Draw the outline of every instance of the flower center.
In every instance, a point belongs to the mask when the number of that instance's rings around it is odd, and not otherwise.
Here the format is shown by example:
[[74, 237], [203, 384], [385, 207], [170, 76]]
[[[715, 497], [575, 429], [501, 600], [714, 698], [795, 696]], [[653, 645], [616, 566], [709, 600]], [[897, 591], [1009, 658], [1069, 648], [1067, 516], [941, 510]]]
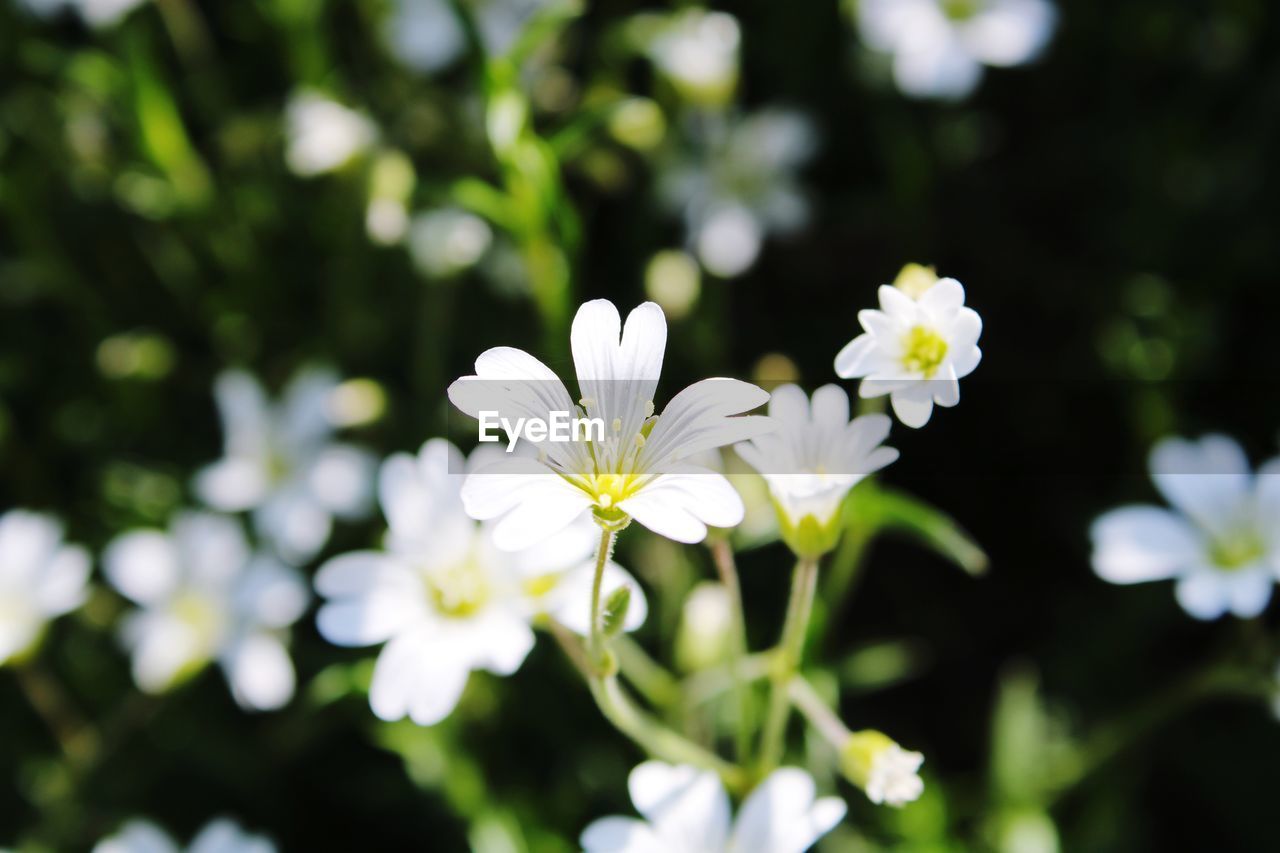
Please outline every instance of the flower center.
[[931, 378], [942, 363], [948, 350], [947, 342], [933, 329], [918, 325], [911, 328], [903, 338], [903, 347], [902, 364], [907, 371], [922, 374], [927, 378]]
[[970, 19], [978, 13], [981, 4], [979, 0], [942, 0], [942, 9], [947, 18], [953, 21], [965, 21]]
[[1265, 546], [1258, 535], [1246, 533], [1226, 539], [1217, 540], [1211, 543], [1209, 551], [1210, 560], [1218, 569], [1229, 572], [1239, 570], [1253, 564], [1265, 555]]
[[186, 592], [176, 597], [171, 606], [171, 611], [174, 617], [189, 627], [199, 647], [206, 649], [215, 647], [223, 625], [223, 615], [219, 608], [208, 597], [192, 592]]
[[561, 577], [559, 573], [553, 572], [529, 578], [523, 582], [522, 587], [525, 594], [530, 598], [539, 599], [550, 593], [559, 584]]
[[477, 564], [470, 560], [449, 567], [428, 572], [425, 580], [429, 602], [435, 610], [446, 617], [463, 619], [474, 615], [486, 604], [490, 597], [491, 589], [485, 574]]

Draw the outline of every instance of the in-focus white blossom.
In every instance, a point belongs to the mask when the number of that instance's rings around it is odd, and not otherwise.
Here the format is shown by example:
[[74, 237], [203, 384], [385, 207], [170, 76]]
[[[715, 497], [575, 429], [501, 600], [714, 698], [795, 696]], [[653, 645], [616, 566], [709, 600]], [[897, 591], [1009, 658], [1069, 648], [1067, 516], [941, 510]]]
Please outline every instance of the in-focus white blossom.
[[[835, 371], [841, 378], [862, 378], [859, 395], [866, 399], [889, 394], [894, 412], [903, 424], [918, 429], [929, 421], [935, 404], [948, 408], [959, 403], [959, 379], [969, 375], [979, 363], [982, 354], [977, 344], [983, 325], [978, 313], [964, 306], [965, 290], [956, 279], [946, 278], [937, 281], [914, 297], [906, 287], [883, 285], [878, 289], [880, 310], [864, 309], [857, 315], [864, 332], [843, 348], [835, 360]], [[904, 280], [914, 283], [915, 275]]]
[[80, 15], [86, 23], [97, 28], [108, 28], [117, 24], [136, 8], [143, 4], [147, 0], [18, 0], [21, 5], [40, 17], [49, 17], [57, 14], [64, 9], [72, 9]]
[[[530, 550], [513, 553], [494, 548], [490, 527], [476, 523], [464, 510], [460, 490], [466, 473], [502, 451], [482, 447], [467, 463], [448, 441], [432, 438], [415, 457], [399, 453], [384, 462], [379, 483], [380, 498], [389, 527], [383, 550], [342, 554], [323, 565], [316, 578], [317, 591], [328, 600], [317, 616], [320, 633], [329, 641], [346, 647], [385, 644], [376, 664], [369, 700], [376, 716], [389, 721], [407, 717], [424, 726], [441, 721], [452, 711], [474, 669], [508, 676], [519, 667], [535, 642], [531, 625], [543, 613], [582, 635], [588, 633], [597, 530], [586, 516]], [[625, 585], [632, 591], [625, 627], [629, 631], [643, 623], [647, 608], [641, 589], [623, 569], [609, 562], [603, 579], [604, 596]]]
[[184, 849], [170, 835], [149, 820], [134, 819], [124, 824], [117, 833], [98, 842], [93, 849], [93, 853], [179, 853], [184, 850], [188, 853], [275, 853], [276, 845], [266, 837], [249, 833], [234, 821], [226, 818], [211, 820]]
[[19, 509], [0, 514], [0, 664], [23, 658], [35, 649], [49, 620], [75, 609], [84, 601], [91, 562], [88, 552], [81, 546], [64, 544], [62, 524], [51, 516]]
[[837, 825], [846, 814], [846, 804], [837, 797], [817, 798], [813, 779], [803, 770], [787, 767], [774, 771], [748, 795], [735, 819], [731, 814], [729, 799], [716, 773], [689, 766], [675, 766], [650, 760], [636, 767], [629, 776], [629, 793], [641, 819], [618, 816], [602, 818], [588, 826], [579, 840], [586, 853], [802, 853]]
[[658, 31], [647, 48], [656, 66], [683, 96], [694, 102], [712, 104], [721, 104], [731, 97], [738, 80], [741, 32], [738, 20], [731, 14], [691, 7], [674, 14]]
[[599, 421], [605, 430], [604, 438], [582, 434], [574, 441], [526, 441], [537, 457], [512, 454], [469, 475], [461, 493], [469, 515], [480, 520], [497, 519], [493, 537], [501, 549], [525, 548], [565, 528], [590, 508], [600, 524], [619, 530], [633, 519], [656, 533], [687, 544], [704, 539], [708, 526], [732, 527], [743, 519], [743, 502], [723, 475], [689, 461], [701, 452], [753, 437], [774, 428], [766, 416], [733, 417], [762, 405], [769, 395], [750, 383], [725, 378], [699, 381], [675, 395], [659, 417], [655, 415], [654, 395], [662, 366], [667, 330], [663, 311], [654, 303], [643, 303], [629, 314], [624, 328], [616, 307], [606, 299], [584, 303], [572, 323], [571, 346], [581, 393], [577, 405], [555, 373], [530, 354], [507, 346], [488, 350], [476, 360], [476, 374], [456, 380], [449, 388], [450, 399], [459, 409], [475, 418], [487, 410], [511, 421], [525, 416], [549, 420], [554, 411]]
[[1197, 441], [1166, 439], [1153, 447], [1149, 463], [1152, 480], [1173, 509], [1146, 505], [1123, 506], [1100, 517], [1092, 525], [1093, 567], [1103, 580], [1123, 584], [1169, 579], [1176, 580], [1176, 599], [1189, 614], [1199, 619], [1214, 619], [1229, 611], [1242, 619], [1258, 615], [1269, 603], [1280, 566], [1280, 458], [1268, 462], [1254, 475], [1240, 446], [1227, 436], [1209, 435]]
[[111, 584], [139, 607], [124, 618], [120, 637], [132, 656], [133, 676], [139, 687], [149, 693], [165, 692], [215, 660], [222, 667], [236, 702], [246, 709], [269, 710], [283, 706], [294, 694], [295, 672], [287, 650], [288, 629], [306, 609], [309, 593], [299, 573], [271, 557], [252, 553], [237, 519], [205, 512], [184, 512], [176, 516], [167, 532], [148, 530], [131, 531], [114, 539], [103, 554], [104, 571]]
[[371, 500], [375, 459], [363, 449], [332, 441], [335, 425], [341, 422], [341, 382], [328, 371], [307, 367], [294, 376], [278, 403], [271, 402], [260, 384], [249, 374], [236, 370], [223, 373], [215, 383], [215, 395], [224, 431], [225, 457], [200, 471], [195, 480], [195, 492], [208, 506], [223, 512], [252, 511], [256, 530], [286, 562], [299, 563], [312, 557], [328, 541], [333, 517], [358, 518], [367, 513]]
[[684, 218], [690, 248], [709, 272], [727, 279], [741, 275], [755, 263], [767, 233], [786, 234], [804, 226], [809, 217], [809, 204], [795, 177], [816, 149], [816, 134], [808, 120], [798, 113], [780, 109], [767, 109], [747, 116], [729, 115], [702, 116], [690, 127], [692, 149], [663, 169], [659, 191], [666, 204]]
[[464, 210], [450, 207], [415, 214], [409, 227], [408, 248], [417, 267], [425, 274], [435, 277], [447, 277], [466, 270], [481, 260], [492, 242], [492, 231], [484, 220]]
[[840, 507], [846, 495], [862, 479], [898, 459], [898, 450], [881, 445], [890, 432], [891, 419], [881, 414], [862, 415], [850, 421], [849, 398], [842, 388], [834, 385], [823, 386], [813, 393], [812, 403], [798, 386], [787, 384], [773, 390], [768, 413], [778, 425], [777, 430], [736, 446], [739, 456], [761, 474], [769, 485], [785, 538], [796, 552], [808, 557], [827, 552], [838, 541]]
[[855, 0], [860, 33], [867, 46], [892, 55], [894, 80], [901, 91], [911, 96], [959, 99], [971, 94], [982, 78], [983, 66], [1011, 67], [1033, 61], [1048, 44], [1056, 24], [1057, 10], [1049, 0]]
[[925, 788], [918, 772], [924, 761], [922, 753], [906, 750], [886, 735], [876, 730], [865, 730], [851, 734], [840, 755], [842, 770], [849, 779], [861, 787], [873, 803], [900, 807], [919, 798]]
[[[459, 19], [447, 0], [393, 0], [392, 10], [383, 32], [388, 48], [399, 61], [415, 70], [430, 73], [444, 69], [462, 57], [467, 49], [466, 36]], [[527, 22], [538, 9], [549, 4], [550, 0], [463, 0], [473, 17], [483, 46], [489, 55], [501, 55], [510, 48]]]
[[309, 177], [336, 170], [373, 143], [377, 135], [376, 127], [366, 116], [314, 91], [300, 91], [291, 97], [286, 108], [286, 132], [287, 138], [286, 161], [290, 169], [300, 176]]

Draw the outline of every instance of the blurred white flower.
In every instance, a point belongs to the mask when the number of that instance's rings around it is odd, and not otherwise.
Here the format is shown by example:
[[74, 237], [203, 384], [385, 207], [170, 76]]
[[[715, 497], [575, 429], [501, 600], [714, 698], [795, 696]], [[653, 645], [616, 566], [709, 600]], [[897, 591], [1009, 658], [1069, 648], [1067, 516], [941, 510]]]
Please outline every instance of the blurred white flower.
[[732, 598], [724, 584], [713, 581], [702, 581], [695, 585], [684, 601], [675, 643], [675, 657], [680, 668], [687, 672], [709, 668], [727, 660], [734, 647], [734, 615]]
[[870, 48], [892, 54], [894, 79], [900, 91], [912, 96], [958, 99], [970, 95], [981, 79], [984, 65], [1006, 67], [1035, 60], [1049, 42], [1056, 24], [1057, 10], [1049, 0], [855, 0], [861, 37]]
[[372, 198], [366, 209], [366, 231], [372, 241], [380, 245], [394, 245], [402, 240], [408, 228], [409, 220], [407, 208], [401, 200], [390, 198]]
[[925, 788], [918, 772], [924, 761], [922, 753], [906, 750], [886, 735], [876, 730], [864, 730], [850, 735], [840, 754], [842, 772], [853, 782], [863, 788], [869, 800], [874, 803], [900, 807], [919, 798]]
[[124, 618], [120, 638], [133, 656], [133, 677], [141, 689], [152, 694], [167, 691], [215, 660], [221, 665], [237, 703], [249, 710], [271, 710], [282, 706], [294, 695], [295, 673], [286, 646], [289, 628], [305, 610], [309, 596], [305, 583], [297, 572], [270, 557], [252, 554], [238, 520], [201, 511], [177, 514], [168, 531], [139, 530], [117, 536], [102, 555], [106, 577], [117, 590], [140, 607]]
[[[223, 817], [212, 821], [205, 826], [185, 849], [186, 853], [275, 853], [276, 845], [266, 837], [248, 833], [234, 821]], [[93, 853], [179, 853], [184, 849], [168, 834], [150, 821], [135, 819], [124, 824], [117, 833], [98, 842], [93, 849]]]
[[292, 95], [286, 108], [286, 132], [287, 138], [286, 161], [290, 169], [300, 176], [309, 177], [336, 170], [373, 143], [377, 135], [376, 127], [366, 116], [314, 91], [301, 91]]
[[63, 529], [59, 521], [47, 515], [16, 509], [0, 515], [0, 665], [23, 658], [34, 650], [48, 621], [77, 607], [84, 601], [91, 562], [88, 552], [82, 547], [62, 543]]
[[786, 234], [804, 226], [809, 217], [809, 205], [794, 175], [813, 154], [817, 137], [809, 121], [799, 114], [779, 109], [769, 109], [747, 116], [705, 116], [691, 126], [693, 154], [683, 154], [663, 171], [659, 191], [666, 204], [680, 213], [685, 222], [691, 248], [707, 270], [726, 279], [740, 275], [755, 263], [767, 233]]
[[261, 385], [250, 375], [239, 370], [224, 372], [215, 383], [215, 395], [224, 429], [225, 457], [198, 472], [194, 485], [196, 493], [208, 506], [223, 512], [252, 511], [256, 530], [287, 562], [298, 563], [311, 558], [328, 540], [333, 516], [356, 519], [367, 513], [371, 499], [375, 459], [362, 449], [332, 441], [332, 434], [341, 414], [335, 407], [341, 386], [334, 374], [317, 368], [303, 368], [291, 381], [278, 404], [270, 403]]
[[87, 23], [98, 28], [108, 28], [118, 23], [137, 7], [143, 4], [147, 0], [19, 0], [20, 4], [35, 14], [44, 17], [51, 17], [66, 8], [75, 10]]
[[[442, 70], [457, 61], [466, 51], [466, 37], [456, 14], [447, 0], [393, 0], [393, 7], [383, 31], [386, 42], [393, 55], [408, 67], [426, 73]], [[489, 55], [501, 55], [508, 50], [532, 15], [550, 0], [464, 0], [464, 4], [472, 14], [483, 46]]]
[[691, 7], [674, 14], [655, 36], [649, 46], [649, 54], [656, 66], [686, 99], [700, 103], [719, 104], [729, 100], [737, 83], [741, 34], [738, 20], [731, 14]]
[[433, 277], [447, 277], [466, 270], [481, 260], [492, 241], [492, 231], [484, 220], [462, 209], [450, 207], [416, 214], [409, 228], [409, 251], [417, 267], [424, 273]]
[[[491, 447], [476, 452], [468, 464], [448, 441], [432, 438], [417, 455], [395, 454], [384, 463], [378, 487], [389, 528], [383, 550], [347, 553], [325, 562], [316, 577], [317, 591], [328, 600], [316, 616], [320, 632], [328, 641], [345, 646], [385, 645], [377, 660], [370, 695], [371, 708], [380, 719], [397, 720], [407, 716], [420, 725], [434, 724], [450, 715], [474, 669], [507, 676], [517, 670], [535, 642], [530, 624], [543, 612], [582, 635], [588, 632], [597, 530], [586, 518], [532, 549], [513, 554], [495, 549], [489, 530], [466, 515], [459, 492], [466, 471], [482, 464]], [[630, 631], [642, 624], [646, 614], [645, 599], [637, 584], [625, 571], [610, 562], [603, 579], [605, 595], [626, 584], [633, 591], [625, 628]]]
[[1196, 442], [1166, 438], [1152, 449], [1149, 463], [1152, 480], [1173, 509], [1144, 505], [1120, 507], [1096, 519], [1091, 530], [1094, 569], [1103, 580], [1124, 584], [1175, 578], [1177, 600], [1195, 619], [1214, 619], [1229, 611], [1242, 619], [1256, 616], [1268, 605], [1280, 565], [1280, 458], [1267, 462], [1254, 477], [1241, 447], [1227, 436], [1209, 435]]
[[844, 390], [834, 385], [823, 386], [813, 393], [812, 404], [801, 388], [788, 384], [773, 390], [768, 412], [778, 425], [776, 431], [735, 446], [740, 457], [759, 472], [767, 482], [777, 510], [784, 540], [801, 556], [817, 556], [833, 548], [840, 536], [840, 505], [849, 491], [862, 479], [898, 459], [898, 450], [881, 445], [890, 432], [891, 420], [883, 414], [862, 415], [850, 421], [849, 399]]
[[731, 815], [729, 799], [716, 773], [687, 766], [674, 766], [650, 760], [634, 768], [628, 780], [631, 799], [644, 820], [619, 816], [600, 819], [588, 826], [579, 840], [586, 853], [802, 853], [838, 824], [846, 812], [846, 804], [837, 797], [816, 798], [814, 780], [803, 770], [785, 767], [770, 774], [747, 796], [735, 820]]
[[572, 413], [572, 417], [596, 419], [605, 427], [604, 440], [526, 441], [539, 457], [513, 455], [471, 473], [460, 492], [468, 513], [479, 520], [499, 519], [493, 533], [498, 547], [513, 550], [532, 545], [569, 525], [589, 508], [600, 524], [617, 531], [634, 519], [656, 533], [687, 544], [702, 541], [709, 526], [732, 527], [743, 519], [743, 502], [723, 475], [689, 462], [693, 455], [767, 432], [774, 425], [765, 417], [733, 417], [763, 404], [769, 396], [755, 385], [732, 379], [708, 379], [689, 386], [671, 400], [661, 416], [655, 416], [654, 397], [665, 350], [667, 327], [661, 308], [646, 302], [630, 312], [624, 329], [616, 306], [603, 299], [582, 304], [572, 324], [571, 347], [580, 386], [580, 405], [575, 405], [561, 380], [538, 359], [516, 348], [500, 347], [483, 352], [476, 361], [476, 374], [456, 380], [449, 388], [449, 399], [462, 411], [477, 419], [484, 410], [512, 420], [528, 416], [549, 420], [552, 412]]
[[983, 328], [978, 313], [964, 306], [965, 296], [963, 285], [951, 278], [938, 280], [915, 298], [904, 288], [887, 285], [879, 287], [880, 310], [866, 309], [859, 312], [858, 319], [865, 332], [846, 345], [835, 359], [835, 372], [844, 379], [862, 377], [859, 394], [866, 399], [889, 394], [893, 409], [901, 423], [917, 429], [928, 423], [934, 404], [949, 408], [959, 402], [959, 380], [973, 372], [982, 357], [977, 342]]

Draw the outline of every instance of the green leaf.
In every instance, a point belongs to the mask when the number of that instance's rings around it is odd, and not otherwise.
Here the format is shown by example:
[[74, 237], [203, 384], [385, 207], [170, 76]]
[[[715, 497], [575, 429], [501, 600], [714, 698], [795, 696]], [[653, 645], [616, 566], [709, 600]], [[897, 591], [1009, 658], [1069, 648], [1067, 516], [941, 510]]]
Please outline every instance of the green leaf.
[[847, 507], [846, 522], [851, 525], [867, 526], [904, 533], [954, 563], [968, 573], [975, 576], [983, 575], [989, 567], [989, 558], [979, 545], [948, 515], [915, 497], [904, 492], [887, 489], [869, 482], [853, 490]]

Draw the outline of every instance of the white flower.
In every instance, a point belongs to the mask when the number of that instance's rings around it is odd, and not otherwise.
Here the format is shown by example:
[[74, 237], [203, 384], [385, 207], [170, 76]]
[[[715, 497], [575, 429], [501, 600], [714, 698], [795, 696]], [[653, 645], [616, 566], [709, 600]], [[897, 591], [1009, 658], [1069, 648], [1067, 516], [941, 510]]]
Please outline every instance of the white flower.
[[811, 156], [816, 145], [816, 134], [807, 119], [798, 113], [779, 109], [768, 109], [743, 117], [709, 117], [693, 126], [693, 151], [664, 168], [660, 192], [668, 206], [680, 213], [685, 220], [690, 246], [706, 269], [726, 279], [740, 275], [755, 263], [766, 233], [787, 234], [805, 225], [810, 207], [794, 175]]
[[586, 828], [579, 840], [586, 853], [802, 853], [838, 824], [847, 811], [844, 801], [834, 797], [815, 798], [815, 785], [808, 773], [792, 767], [775, 770], [750, 793], [734, 821], [731, 817], [729, 800], [716, 774], [688, 766], [674, 766], [651, 760], [634, 768], [628, 780], [631, 799], [644, 820], [618, 816], [599, 819]]
[[259, 382], [243, 371], [228, 371], [219, 377], [214, 388], [225, 436], [225, 457], [200, 471], [193, 485], [202, 502], [222, 512], [252, 511], [256, 529], [286, 561], [296, 563], [312, 557], [328, 540], [333, 516], [356, 518], [368, 512], [375, 460], [364, 450], [330, 441], [340, 412], [336, 411], [338, 380], [325, 370], [305, 369], [295, 376], [277, 405], [269, 402]]
[[599, 420], [606, 432], [603, 441], [527, 442], [538, 451], [538, 458], [514, 455], [470, 474], [461, 492], [468, 513], [479, 520], [498, 519], [493, 535], [499, 548], [513, 550], [527, 547], [566, 527], [590, 507], [598, 521], [618, 530], [633, 518], [648, 529], [680, 542], [695, 543], [706, 537], [707, 526], [732, 527], [743, 519], [743, 503], [724, 476], [687, 461], [702, 451], [744, 440], [774, 428], [764, 417], [730, 417], [762, 405], [769, 396], [754, 385], [728, 378], [699, 381], [674, 396], [659, 418], [654, 416], [654, 394], [663, 363], [667, 322], [655, 303], [644, 303], [629, 313], [624, 330], [617, 308], [605, 299], [583, 304], [572, 323], [571, 346], [580, 387], [580, 407], [573, 403], [564, 385], [546, 365], [521, 350], [502, 346], [485, 352], [476, 360], [476, 375], [454, 381], [448, 396], [460, 410], [478, 418], [481, 411], [497, 411], [502, 418], [536, 417], [548, 420], [554, 411]]
[[868, 398], [889, 394], [894, 412], [902, 423], [915, 429], [928, 423], [935, 403], [948, 408], [959, 402], [959, 380], [973, 372], [982, 357], [977, 342], [983, 328], [978, 313], [964, 306], [965, 291], [958, 281], [947, 277], [936, 282], [915, 299], [898, 287], [887, 285], [879, 287], [880, 310], [867, 309], [859, 312], [858, 319], [865, 332], [843, 348], [834, 361], [836, 373], [843, 378], [863, 377], [859, 395]]
[[[276, 847], [268, 838], [248, 833], [231, 819], [221, 818], [208, 823], [192, 841], [186, 849], [187, 853], [275, 853]], [[93, 853], [179, 853], [183, 848], [170, 836], [156, 825], [148, 821], [135, 819], [125, 823], [117, 833], [98, 842], [93, 849]]]
[[964, 98], [974, 90], [981, 79], [984, 65], [1004, 67], [1019, 65], [1035, 59], [1049, 42], [1057, 20], [1056, 8], [1047, 0], [857, 0], [857, 18], [862, 38], [871, 48], [892, 54], [894, 78], [899, 90], [916, 97]]
[[336, 170], [373, 143], [377, 134], [374, 124], [365, 116], [315, 92], [304, 91], [293, 94], [286, 108], [286, 133], [288, 138], [286, 161], [290, 169], [300, 176], [309, 177]]
[[1239, 444], [1222, 435], [1209, 435], [1196, 442], [1168, 438], [1153, 447], [1149, 463], [1152, 479], [1173, 510], [1152, 506], [1127, 506], [1111, 511], [1095, 521], [1091, 531], [1094, 571], [1106, 581], [1124, 584], [1175, 578], [1177, 600], [1192, 617], [1211, 620], [1229, 611], [1242, 619], [1258, 615], [1269, 603], [1280, 562], [1280, 458], [1265, 464], [1254, 477]]
[[675, 643], [675, 657], [681, 669], [688, 672], [709, 668], [725, 661], [733, 649], [735, 620], [732, 599], [724, 584], [713, 581], [703, 581], [695, 585], [684, 601]]
[[308, 590], [297, 572], [269, 557], [251, 553], [238, 520], [201, 511], [178, 514], [167, 533], [156, 530], [131, 531], [114, 539], [102, 559], [107, 578], [118, 591], [140, 606], [122, 623], [121, 638], [133, 657], [133, 677], [141, 689], [151, 693], [164, 692], [215, 660], [221, 665], [237, 702], [246, 709], [269, 710], [283, 706], [293, 695], [296, 675], [286, 647], [287, 629], [307, 608]]
[[844, 390], [834, 385], [823, 386], [813, 393], [812, 403], [798, 386], [787, 384], [773, 390], [768, 413], [778, 425], [777, 431], [736, 446], [739, 456], [764, 476], [785, 523], [798, 527], [806, 517], [812, 517], [817, 525], [824, 526], [835, 520], [844, 497], [862, 479], [898, 459], [898, 450], [880, 445], [890, 432], [891, 422], [886, 415], [870, 414], [849, 420], [849, 399]]
[[[446, 0], [394, 0], [392, 13], [384, 29], [384, 37], [391, 52], [408, 67], [426, 73], [442, 70], [458, 60], [467, 49], [466, 36], [457, 15]], [[529, 19], [547, 0], [471, 0], [465, 3], [473, 17], [486, 52], [491, 55], [501, 55], [509, 49]]]
[[35, 648], [48, 621], [77, 607], [84, 601], [91, 559], [83, 547], [62, 543], [63, 532], [61, 523], [47, 515], [16, 509], [0, 515], [0, 664], [24, 657]]
[[477, 263], [488, 249], [492, 241], [492, 231], [484, 220], [459, 208], [444, 208], [417, 214], [413, 217], [409, 232], [409, 251], [415, 263], [422, 272], [435, 277], [446, 277], [463, 271]]
[[729, 99], [737, 82], [741, 32], [737, 19], [731, 14], [695, 8], [689, 8], [673, 15], [649, 45], [649, 53], [654, 63], [684, 96], [698, 102], [719, 103]]
[[[519, 667], [535, 642], [530, 623], [544, 612], [578, 633], [588, 633], [597, 529], [585, 518], [532, 549], [513, 554], [494, 548], [490, 529], [475, 522], [465, 513], [459, 491], [466, 470], [482, 464], [490, 448], [475, 453], [469, 465], [445, 439], [427, 441], [417, 457], [399, 453], [384, 462], [378, 488], [389, 527], [384, 550], [353, 552], [327, 561], [316, 577], [316, 589], [329, 600], [317, 613], [319, 632], [332, 643], [347, 646], [386, 644], [378, 657], [369, 698], [374, 714], [387, 721], [407, 717], [424, 726], [441, 721], [453, 710], [473, 669], [508, 676]], [[644, 621], [647, 607], [641, 590], [626, 572], [610, 562], [604, 577], [604, 595], [626, 584], [633, 591], [625, 627], [631, 631]]]
[[866, 730], [851, 734], [840, 755], [842, 770], [851, 781], [863, 788], [869, 800], [878, 805], [883, 804], [899, 807], [916, 800], [923, 793], [924, 783], [917, 773], [925, 760], [921, 753], [904, 749], [884, 733], [874, 730]]

